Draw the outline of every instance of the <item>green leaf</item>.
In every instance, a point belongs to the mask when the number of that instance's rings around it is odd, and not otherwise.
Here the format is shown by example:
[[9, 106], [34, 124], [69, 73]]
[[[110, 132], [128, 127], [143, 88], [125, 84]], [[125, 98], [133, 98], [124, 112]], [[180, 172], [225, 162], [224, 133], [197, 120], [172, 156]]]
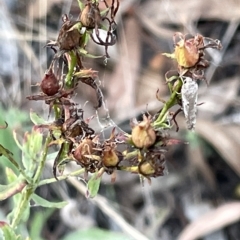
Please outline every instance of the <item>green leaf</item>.
[[49, 218], [53, 213], [56, 210], [53, 208], [49, 208], [43, 211], [35, 211], [30, 226], [29, 224], [30, 231], [29, 235], [30, 235], [32, 240], [44, 240], [41, 236], [42, 231], [44, 226]]
[[89, 35], [88, 31], [85, 31], [82, 36], [82, 45], [81, 46], [85, 47], [87, 45], [90, 38], [90, 33]]
[[46, 200], [43, 198], [35, 194], [32, 195], [32, 200], [38, 205], [43, 206], [41, 207], [52, 208], [62, 208], [68, 204], [67, 202], [50, 202], [47, 200]]
[[85, 5], [81, 0], [77, 0], [78, 2], [79, 7], [81, 11], [83, 10]]
[[41, 152], [42, 147], [43, 137], [42, 133], [40, 133], [40, 129], [34, 128], [33, 128], [31, 133], [26, 132], [24, 138], [24, 142], [22, 148], [23, 153], [22, 154], [22, 161], [24, 166], [26, 170], [30, 171], [30, 175], [32, 175], [35, 168], [40, 159], [39, 156]]
[[101, 58], [104, 56], [96, 56], [88, 53], [87, 50], [83, 49], [84, 48], [79, 48], [78, 50], [79, 52], [82, 56], [95, 59], [96, 58]]
[[4, 238], [4, 240], [21, 240], [24, 239], [20, 236], [19, 235], [17, 236], [14, 231], [6, 222], [0, 221], [0, 228], [3, 234]]
[[53, 174], [56, 179], [57, 179], [57, 169], [59, 173], [62, 174], [64, 170], [66, 164], [69, 160], [69, 146], [70, 148], [69, 142], [63, 142], [61, 145], [61, 147], [54, 161], [53, 168]]
[[18, 139], [17, 138], [17, 134], [15, 130], [13, 132], [13, 137], [17, 146], [18, 146], [21, 151], [23, 148]]
[[130, 240], [132, 239], [121, 233], [116, 232], [112, 232], [98, 228], [89, 228], [91, 229], [79, 230], [72, 232], [63, 238], [62, 240], [74, 240], [78, 239], [85, 240], [114, 240]]
[[35, 112], [31, 109], [30, 112], [30, 118], [32, 122], [36, 125], [45, 124], [47, 124], [47, 122]]
[[[11, 152], [10, 156], [18, 156], [20, 155], [20, 151], [15, 142], [13, 138], [12, 131], [14, 129], [21, 128], [21, 130], [25, 131], [27, 124], [25, 124], [29, 119], [28, 115], [21, 109], [13, 108], [7, 108], [6, 110], [1, 107], [1, 102], [0, 105], [0, 125], [4, 125], [4, 121], [8, 123], [8, 127], [5, 129], [0, 129], [0, 142], [5, 149], [9, 149]], [[14, 167], [12, 165], [7, 158], [9, 157], [5, 155], [3, 155], [0, 159], [0, 171], [2, 175], [2, 171], [6, 166], [12, 168], [17, 173], [18, 173], [16, 163]], [[18, 158], [14, 159], [19, 163]]]
[[94, 173], [88, 182], [87, 186], [88, 188], [88, 197], [93, 198], [96, 196], [99, 190], [101, 179], [101, 177], [98, 177], [98, 173]]
[[26, 185], [22, 190], [20, 194], [15, 194], [13, 197], [13, 204], [12, 209], [14, 210], [8, 214], [7, 219], [15, 226], [16, 226], [20, 223], [18, 222], [22, 222], [26, 223], [29, 218], [30, 212], [30, 205], [28, 199], [26, 199], [30, 193], [29, 192], [29, 188], [31, 188], [31, 186]]
[[75, 30], [75, 29], [79, 31], [80, 33], [82, 28], [82, 23], [80, 22], [78, 22], [72, 26], [68, 31], [69, 32]]
[[20, 192], [26, 185], [24, 182], [19, 182], [18, 180], [16, 181], [11, 183], [7, 185], [0, 185], [0, 201], [4, 200]]
[[18, 164], [15, 160], [12, 155], [13, 155], [12, 152], [11, 153], [8, 149], [4, 148], [0, 143], [0, 156], [2, 156], [2, 155], [6, 157], [16, 168], [17, 166], [17, 169], [19, 169], [19, 165]]
[[111, 9], [109, 8], [107, 8], [105, 9], [99, 13], [101, 14], [99, 15], [103, 16]]

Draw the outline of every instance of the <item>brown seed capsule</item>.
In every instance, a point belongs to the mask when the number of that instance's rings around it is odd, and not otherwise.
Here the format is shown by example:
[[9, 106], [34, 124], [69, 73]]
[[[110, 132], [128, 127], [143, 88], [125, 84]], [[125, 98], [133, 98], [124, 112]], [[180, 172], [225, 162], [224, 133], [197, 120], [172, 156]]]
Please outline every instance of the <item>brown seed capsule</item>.
[[137, 148], [147, 148], [151, 146], [155, 143], [156, 139], [156, 134], [152, 126], [151, 127], [151, 122], [149, 118], [147, 118], [144, 114], [143, 118], [144, 117], [143, 121], [141, 122], [132, 129], [132, 135], [131, 139], [134, 144]]
[[52, 71], [52, 69], [50, 69], [45, 75], [41, 82], [40, 86], [43, 93], [44, 93], [49, 96], [52, 96], [56, 94], [59, 90], [60, 86], [59, 87], [59, 82], [58, 80]]
[[78, 29], [73, 29], [74, 25], [78, 23], [77, 21], [70, 21], [66, 15], [64, 15], [63, 20], [64, 22], [61, 29], [60, 28], [59, 34], [57, 39], [57, 43], [59, 47], [59, 49], [65, 51], [69, 51], [80, 46], [81, 44], [82, 35], [80, 33]]
[[74, 157], [80, 164], [84, 166], [88, 164], [89, 164], [90, 160], [87, 156], [86, 158], [85, 155], [91, 155], [93, 152], [93, 143], [91, 139], [87, 139], [85, 138], [79, 145], [76, 149], [73, 154]]
[[101, 17], [99, 9], [96, 4], [95, 4], [90, 3], [86, 4], [82, 12], [80, 17], [80, 21], [85, 28], [92, 29], [96, 27], [94, 26], [98, 26], [101, 19]]

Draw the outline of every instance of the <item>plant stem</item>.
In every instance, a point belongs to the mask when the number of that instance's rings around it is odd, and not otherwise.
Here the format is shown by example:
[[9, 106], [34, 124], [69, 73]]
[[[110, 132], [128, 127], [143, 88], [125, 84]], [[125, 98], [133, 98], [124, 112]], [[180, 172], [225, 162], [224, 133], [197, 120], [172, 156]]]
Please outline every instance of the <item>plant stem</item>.
[[48, 145], [49, 145], [51, 141], [51, 137], [49, 135], [46, 139], [45, 144], [42, 155], [42, 159], [40, 161], [38, 168], [34, 177], [34, 184], [36, 184], [36, 187], [38, 185], [40, 177], [42, 174], [43, 168], [44, 168], [47, 157], [48, 149]]
[[65, 80], [65, 84], [66, 88], [71, 89], [69, 88], [73, 88], [74, 84], [73, 80], [72, 80], [75, 67], [76, 67], [77, 62], [77, 58], [74, 52], [72, 51], [71, 50], [68, 54], [70, 59], [68, 59], [68, 62], [69, 66], [67, 75]]
[[123, 171], [127, 171], [133, 173], [139, 173], [138, 168], [138, 166], [130, 166], [128, 167], [124, 166], [120, 166], [116, 169]]
[[177, 83], [177, 85], [171, 95], [169, 100], [164, 104], [164, 106], [161, 111], [157, 119], [154, 121], [153, 126], [157, 128], [162, 126], [163, 122], [164, 124], [167, 116], [167, 114], [169, 109], [176, 104], [177, 100], [177, 94], [179, 94], [182, 85], [182, 81], [179, 79]]
[[58, 180], [56, 178], [46, 179], [39, 182], [38, 187], [58, 181], [66, 180], [69, 177], [77, 176], [85, 172], [85, 168], [82, 168], [78, 170], [65, 175], [60, 176], [59, 175]]
[[45, 142], [45, 145], [43, 151], [41, 160], [35, 175], [33, 179], [32, 183], [28, 183], [22, 191], [21, 193], [21, 197], [18, 206], [15, 207], [16, 211], [14, 211], [14, 216], [11, 225], [12, 229], [13, 228], [17, 227], [22, 219], [25, 212], [29, 206], [29, 203], [31, 199], [32, 195], [35, 191], [38, 186], [39, 180], [41, 176], [43, 169], [45, 165], [46, 159], [47, 158], [48, 146], [51, 140], [51, 138], [52, 137], [48, 136]]
[[21, 198], [17, 207], [15, 207], [14, 216], [13, 221], [12, 219], [11, 227], [14, 229], [19, 225], [20, 221], [21, 221], [24, 214], [27, 209], [28, 206], [32, 195], [34, 193], [35, 189], [32, 184], [28, 184], [23, 190], [21, 194]]

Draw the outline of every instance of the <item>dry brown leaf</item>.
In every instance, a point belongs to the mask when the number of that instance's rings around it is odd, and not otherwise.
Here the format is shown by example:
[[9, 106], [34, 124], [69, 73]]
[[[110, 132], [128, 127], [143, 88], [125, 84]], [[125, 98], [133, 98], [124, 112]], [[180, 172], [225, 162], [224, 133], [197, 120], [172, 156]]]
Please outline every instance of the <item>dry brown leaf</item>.
[[216, 182], [212, 172], [209, 166], [206, 162], [204, 158], [203, 152], [200, 146], [196, 146], [192, 147], [189, 145], [188, 149], [187, 147], [187, 152], [188, 158], [190, 161], [201, 174], [208, 184], [211, 189], [214, 190], [216, 189]]
[[[196, 128], [196, 132], [200, 135], [211, 144], [212, 144], [219, 153], [224, 159], [229, 166], [240, 176], [240, 162], [239, 158], [240, 154], [240, 146], [238, 142], [233, 138], [233, 136], [227, 128], [219, 125], [217, 125], [209, 121], [205, 121], [200, 119], [197, 120]], [[240, 129], [239, 131], [238, 136], [240, 136]]]
[[228, 78], [221, 82], [219, 82], [215, 84], [211, 84], [211, 85], [207, 87], [204, 85], [200, 86], [199, 91], [199, 98], [198, 103], [204, 102], [205, 103], [198, 108], [199, 114], [200, 112], [202, 116], [206, 117], [206, 113], [212, 119], [214, 115], [218, 115], [224, 112], [228, 108], [230, 104], [232, 104], [234, 100], [237, 96], [240, 83], [239, 84], [239, 79], [238, 77], [234, 77], [232, 78]]
[[214, 209], [200, 217], [195, 221], [189, 224], [182, 232], [178, 238], [178, 240], [192, 240], [205, 236], [205, 235], [215, 231], [224, 227], [237, 221], [239, 221], [240, 217], [240, 202], [231, 202], [233, 203], [228, 203], [218, 207], [218, 208]]

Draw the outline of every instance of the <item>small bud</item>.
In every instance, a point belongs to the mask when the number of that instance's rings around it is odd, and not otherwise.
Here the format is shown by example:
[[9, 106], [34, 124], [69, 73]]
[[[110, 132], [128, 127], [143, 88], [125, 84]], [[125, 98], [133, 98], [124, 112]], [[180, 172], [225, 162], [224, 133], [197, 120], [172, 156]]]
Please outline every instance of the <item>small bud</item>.
[[144, 118], [142, 122], [141, 122], [132, 129], [132, 135], [131, 139], [134, 144], [137, 148], [147, 148], [151, 146], [155, 143], [156, 139], [156, 134], [152, 126], [151, 127], [151, 122], [149, 118], [147, 118], [144, 114]]
[[52, 69], [50, 69], [45, 75], [40, 84], [40, 85], [42, 92], [49, 96], [52, 96], [59, 92], [59, 88], [60, 88], [58, 79], [56, 77], [52, 71]]

